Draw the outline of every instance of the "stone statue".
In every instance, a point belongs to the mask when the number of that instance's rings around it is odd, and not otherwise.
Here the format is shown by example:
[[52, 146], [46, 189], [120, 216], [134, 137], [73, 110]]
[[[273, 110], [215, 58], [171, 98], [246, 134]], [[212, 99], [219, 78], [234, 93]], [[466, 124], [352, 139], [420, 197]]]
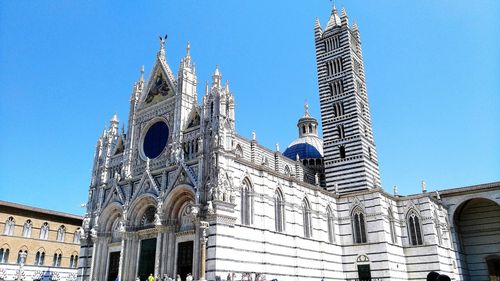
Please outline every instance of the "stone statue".
[[86, 215], [83, 220], [82, 225], [83, 229], [86, 231], [88, 231], [90, 227], [90, 217], [87, 215]]
[[97, 230], [94, 228], [93, 227], [90, 231], [91, 238], [93, 238], [93, 239], [97, 238]]
[[208, 201], [207, 204], [207, 212], [209, 215], [213, 215], [215, 213], [214, 210], [212, 201]]

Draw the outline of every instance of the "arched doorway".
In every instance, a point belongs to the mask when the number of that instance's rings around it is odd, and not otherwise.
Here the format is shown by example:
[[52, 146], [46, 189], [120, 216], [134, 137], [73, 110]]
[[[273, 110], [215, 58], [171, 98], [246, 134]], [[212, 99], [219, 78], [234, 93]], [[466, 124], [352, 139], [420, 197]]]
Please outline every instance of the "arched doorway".
[[464, 202], [457, 208], [454, 214], [455, 234], [458, 252], [463, 274], [465, 280], [475, 280], [479, 281], [484, 280], [500, 280], [499, 268], [500, 262], [498, 254], [500, 251], [500, 205], [493, 201], [483, 198], [475, 198]]
[[179, 274], [184, 281], [188, 273], [192, 274], [194, 278], [198, 277], [196, 264], [197, 258], [196, 254], [197, 242], [195, 238], [195, 226], [193, 223], [193, 219], [192, 208], [195, 203], [195, 196], [193, 188], [187, 185], [181, 185], [174, 188], [167, 197], [164, 202], [164, 214], [168, 225], [173, 226], [172, 230], [174, 233], [175, 240], [173, 243], [174, 251], [173, 269], [171, 275]]

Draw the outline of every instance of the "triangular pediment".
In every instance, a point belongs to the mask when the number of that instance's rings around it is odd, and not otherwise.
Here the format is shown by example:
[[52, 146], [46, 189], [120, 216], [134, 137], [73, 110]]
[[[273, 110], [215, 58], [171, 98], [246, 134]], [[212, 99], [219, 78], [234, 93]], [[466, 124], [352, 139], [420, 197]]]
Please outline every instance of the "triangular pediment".
[[176, 93], [176, 83], [172, 72], [166, 62], [162, 62], [162, 61], [158, 59], [149, 78], [142, 96], [141, 101], [142, 107], [150, 106], [174, 96]]

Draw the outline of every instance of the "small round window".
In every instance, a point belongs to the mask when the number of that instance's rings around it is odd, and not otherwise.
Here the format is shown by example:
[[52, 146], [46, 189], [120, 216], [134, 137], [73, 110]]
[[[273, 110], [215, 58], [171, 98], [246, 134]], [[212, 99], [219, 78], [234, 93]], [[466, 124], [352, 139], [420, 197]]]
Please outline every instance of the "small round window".
[[169, 131], [167, 124], [161, 121], [159, 121], [152, 125], [148, 130], [144, 138], [143, 149], [145, 156], [151, 159], [158, 157], [164, 149], [167, 143]]

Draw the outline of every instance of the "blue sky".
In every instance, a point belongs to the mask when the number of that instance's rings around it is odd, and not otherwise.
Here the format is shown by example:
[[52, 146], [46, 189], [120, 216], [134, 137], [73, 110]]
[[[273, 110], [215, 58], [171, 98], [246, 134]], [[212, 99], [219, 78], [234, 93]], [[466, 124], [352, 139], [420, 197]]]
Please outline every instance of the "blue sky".
[[[68, 212], [82, 214], [79, 204], [86, 201], [96, 140], [115, 111], [122, 122], [127, 122], [129, 95], [143, 63], [148, 75], [158, 48], [158, 35], [168, 33], [167, 59], [176, 73], [187, 41], [191, 41], [191, 53], [197, 66], [199, 93], [203, 92], [204, 81], [209, 80], [216, 64], [220, 67], [224, 80], [228, 79], [236, 98], [236, 126], [239, 133], [248, 137], [255, 129], [259, 142], [271, 148], [278, 142], [283, 149], [297, 136], [296, 121], [303, 113], [304, 100], [309, 100], [312, 114], [319, 118], [317, 79], [314, 53], [313, 26], [316, 15], [324, 28], [329, 17], [332, 2], [324, 1], [53, 1], [3, 1], [0, 7], [0, 121], [0, 199]], [[500, 2], [495, 0], [461, 1], [452, 0], [378, 1], [344, 0], [351, 23], [356, 20], [360, 29], [370, 103], [383, 187], [390, 192], [395, 184], [403, 195], [420, 192], [420, 181], [425, 179], [430, 190], [491, 182], [500, 180]]]

